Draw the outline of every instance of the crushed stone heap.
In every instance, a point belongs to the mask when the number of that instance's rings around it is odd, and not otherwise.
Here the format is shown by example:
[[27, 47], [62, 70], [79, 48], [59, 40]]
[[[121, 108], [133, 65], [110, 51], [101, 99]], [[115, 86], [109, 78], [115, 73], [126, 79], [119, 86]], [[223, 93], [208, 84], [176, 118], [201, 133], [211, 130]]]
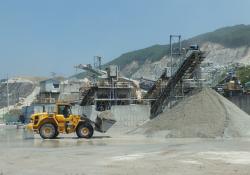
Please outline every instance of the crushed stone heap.
[[218, 137], [245, 137], [250, 136], [250, 116], [228, 100], [213, 90], [208, 88], [206, 88], [201, 91], [191, 96], [186, 98], [177, 105], [161, 114], [156, 118], [146, 123], [134, 131], [132, 133], [139, 134], [144, 134], [147, 136], [154, 136], [175, 137], [177, 138], [188, 137], [213, 138]]

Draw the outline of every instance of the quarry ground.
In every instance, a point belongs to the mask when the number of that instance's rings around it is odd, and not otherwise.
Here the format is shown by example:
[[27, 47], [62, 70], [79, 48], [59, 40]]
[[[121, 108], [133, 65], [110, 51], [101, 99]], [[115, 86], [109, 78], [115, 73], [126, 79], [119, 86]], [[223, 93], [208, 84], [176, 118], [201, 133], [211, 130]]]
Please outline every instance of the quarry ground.
[[234, 174], [246, 175], [250, 175], [250, 139], [170, 139], [148, 138], [136, 135], [130, 136], [125, 136], [102, 134], [95, 135], [93, 139], [77, 139], [75, 135], [64, 135], [55, 140], [42, 140], [37, 134], [35, 138], [23, 139], [23, 129], [18, 130], [11, 128], [6, 129], [0, 128], [0, 175], [14, 174], [23, 175], [43, 174], [52, 175], [56, 174], [67, 175], [79, 175], [106, 174], [123, 175], [132, 174], [155, 175], [159, 174], [170, 175], [197, 175], [195, 174], [209, 175], [213, 174], [228, 175]]

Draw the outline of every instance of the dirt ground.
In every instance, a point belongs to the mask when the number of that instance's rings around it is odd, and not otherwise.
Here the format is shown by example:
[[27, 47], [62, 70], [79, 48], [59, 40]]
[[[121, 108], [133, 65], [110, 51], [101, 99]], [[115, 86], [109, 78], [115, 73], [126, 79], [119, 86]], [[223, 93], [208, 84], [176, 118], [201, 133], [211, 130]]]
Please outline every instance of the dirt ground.
[[64, 135], [55, 140], [43, 140], [37, 135], [32, 139], [23, 139], [23, 130], [16, 130], [15, 128], [3, 129], [0, 129], [0, 175], [16, 174], [21, 175], [45, 175], [100, 175], [106, 174], [117, 175], [139, 174], [148, 175], [212, 175], [250, 175], [250, 139], [182, 139], [152, 139], [141, 136], [123, 136], [103, 134], [95, 135], [93, 139], [77, 139], [75, 135]]

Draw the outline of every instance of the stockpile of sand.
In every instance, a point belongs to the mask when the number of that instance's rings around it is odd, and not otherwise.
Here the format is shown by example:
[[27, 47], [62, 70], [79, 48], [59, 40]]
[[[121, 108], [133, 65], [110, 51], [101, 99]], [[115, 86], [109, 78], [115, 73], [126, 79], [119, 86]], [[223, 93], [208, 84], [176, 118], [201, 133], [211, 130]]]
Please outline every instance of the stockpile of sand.
[[132, 133], [141, 133], [150, 136], [179, 137], [212, 137], [210, 138], [219, 137], [241, 137], [250, 136], [250, 116], [240, 109], [235, 105], [228, 100], [211, 89], [205, 89], [192, 96], [188, 97], [171, 109], [168, 110], [160, 115], [156, 118], [146, 123]]

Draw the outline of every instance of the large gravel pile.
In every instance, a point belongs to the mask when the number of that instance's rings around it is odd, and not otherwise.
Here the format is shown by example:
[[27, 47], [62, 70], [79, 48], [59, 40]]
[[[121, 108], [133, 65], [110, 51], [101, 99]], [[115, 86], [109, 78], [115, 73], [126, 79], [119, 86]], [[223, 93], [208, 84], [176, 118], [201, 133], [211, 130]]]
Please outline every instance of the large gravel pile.
[[235, 105], [228, 100], [211, 89], [205, 89], [192, 96], [188, 97], [171, 109], [163, 113], [156, 118], [146, 123], [132, 133], [140, 133], [150, 136], [179, 137], [177, 138], [186, 137], [212, 137], [210, 138], [219, 137], [241, 137], [250, 136], [250, 116], [240, 109]]

